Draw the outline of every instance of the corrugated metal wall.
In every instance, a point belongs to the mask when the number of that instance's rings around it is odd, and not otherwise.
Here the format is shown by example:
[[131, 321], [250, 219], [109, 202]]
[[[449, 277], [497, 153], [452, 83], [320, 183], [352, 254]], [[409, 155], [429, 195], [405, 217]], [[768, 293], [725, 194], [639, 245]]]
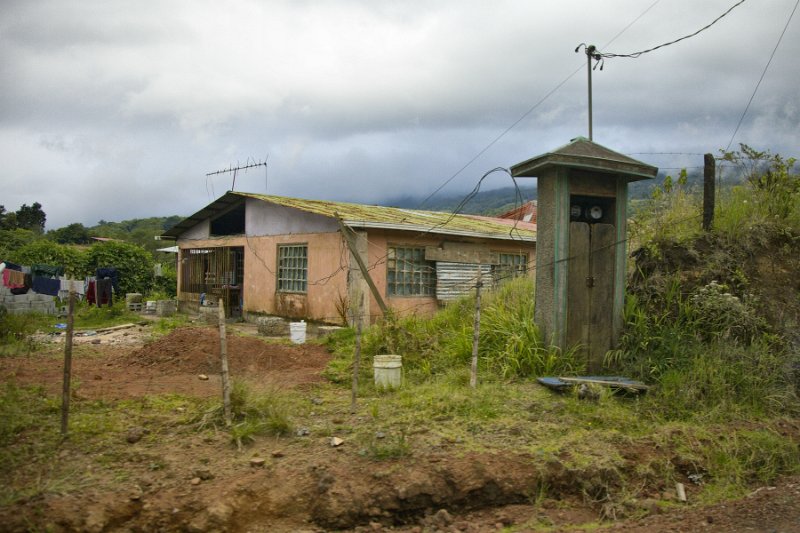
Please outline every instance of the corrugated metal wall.
[[[474, 293], [478, 275], [477, 272], [478, 268], [478, 264], [442, 262], [436, 262], [436, 271], [437, 277], [436, 296], [438, 300], [446, 302], [453, 301], [467, 294]], [[492, 265], [481, 265], [482, 277], [484, 287], [491, 286], [492, 282]]]

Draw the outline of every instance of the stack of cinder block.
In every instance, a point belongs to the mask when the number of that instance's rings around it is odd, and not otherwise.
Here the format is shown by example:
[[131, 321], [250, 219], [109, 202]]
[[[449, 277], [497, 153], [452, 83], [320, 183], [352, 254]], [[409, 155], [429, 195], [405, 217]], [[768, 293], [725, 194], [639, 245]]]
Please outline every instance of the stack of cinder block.
[[39, 294], [30, 291], [26, 294], [16, 295], [12, 294], [8, 288], [0, 286], [0, 306], [3, 306], [10, 314], [38, 313], [56, 315], [56, 307], [54, 297], [49, 295]]

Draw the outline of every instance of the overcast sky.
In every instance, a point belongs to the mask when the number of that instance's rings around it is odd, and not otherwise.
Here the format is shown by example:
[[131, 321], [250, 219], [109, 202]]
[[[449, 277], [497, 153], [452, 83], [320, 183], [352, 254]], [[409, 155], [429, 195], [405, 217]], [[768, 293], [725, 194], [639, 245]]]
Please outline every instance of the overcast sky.
[[[429, 195], [561, 83], [565, 83], [443, 189], [442, 194], [470, 190], [486, 170], [516, 163], [558, 147], [587, 131], [585, 54], [573, 52], [579, 42], [593, 43], [605, 52], [632, 53], [696, 32], [732, 6], [736, 0], [603, 0], [432, 1], [330, 0], [55, 1], [4, 0], [0, 9], [0, 155], [2, 159], [0, 203], [10, 212], [38, 200], [47, 214], [47, 228], [153, 216], [190, 215], [231, 187], [231, 176], [205, 177], [206, 173], [268, 157], [268, 176], [263, 168], [237, 175], [236, 190], [312, 198], [375, 203], [403, 195]], [[726, 147], [797, 0], [749, 0], [700, 35], [634, 59], [608, 59], [594, 74], [594, 141], [661, 167], [702, 166], [702, 156], [648, 155], [641, 152], [716, 153]], [[790, 24], [734, 142], [799, 157], [800, 12]], [[509, 178], [497, 174], [488, 187], [510, 185]]]

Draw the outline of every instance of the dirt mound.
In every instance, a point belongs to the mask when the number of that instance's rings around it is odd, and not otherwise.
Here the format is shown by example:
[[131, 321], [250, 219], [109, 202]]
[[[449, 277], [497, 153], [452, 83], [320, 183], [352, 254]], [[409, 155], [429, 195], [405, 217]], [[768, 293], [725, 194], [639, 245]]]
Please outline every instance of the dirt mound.
[[[321, 372], [329, 361], [331, 355], [324, 347], [313, 344], [294, 345], [267, 342], [258, 338], [228, 334], [227, 351], [230, 371], [234, 375], [246, 375], [254, 377], [280, 376], [279, 382], [291, 385], [319, 381]], [[220, 373], [219, 351], [220, 347], [218, 331], [214, 328], [202, 327], [187, 327], [174, 330], [166, 336], [157, 339], [132, 352], [125, 357], [124, 363], [131, 366], [147, 368], [160, 374], [216, 374]]]

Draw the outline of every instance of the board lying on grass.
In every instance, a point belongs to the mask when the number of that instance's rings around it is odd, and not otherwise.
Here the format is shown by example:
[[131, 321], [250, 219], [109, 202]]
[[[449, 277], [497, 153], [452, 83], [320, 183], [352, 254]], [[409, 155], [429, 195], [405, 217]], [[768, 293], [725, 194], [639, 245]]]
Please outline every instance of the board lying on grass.
[[578, 384], [594, 384], [608, 387], [614, 389], [624, 390], [629, 392], [642, 393], [646, 392], [650, 387], [641, 382], [627, 378], [618, 376], [576, 376], [574, 377], [541, 377], [536, 379], [539, 383], [553, 390], [560, 391], [564, 391], [569, 389]]

